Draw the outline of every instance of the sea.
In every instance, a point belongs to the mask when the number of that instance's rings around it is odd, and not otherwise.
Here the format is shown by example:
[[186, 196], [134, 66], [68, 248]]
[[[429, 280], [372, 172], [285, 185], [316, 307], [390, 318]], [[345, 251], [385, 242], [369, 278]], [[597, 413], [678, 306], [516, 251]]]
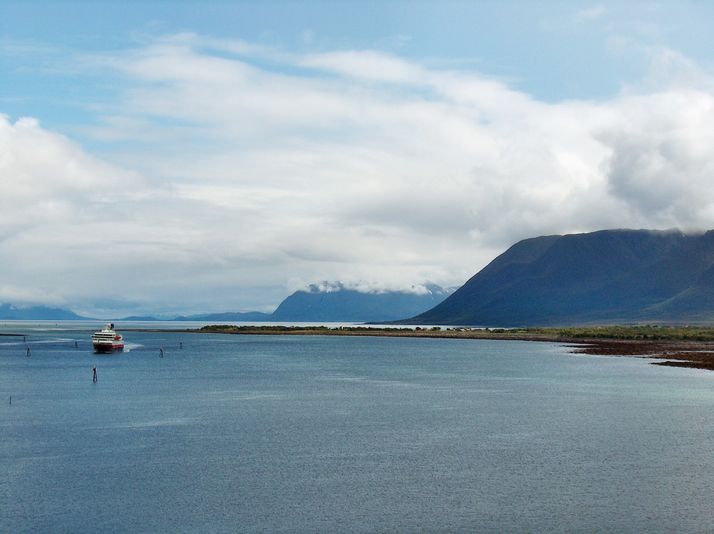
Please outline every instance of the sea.
[[125, 331], [126, 351], [109, 355], [94, 355], [88, 338], [102, 324], [0, 323], [0, 340], [0, 532], [152, 532], [712, 532], [714, 526], [714, 372], [656, 366], [642, 358], [584, 356], [559, 343], [509, 341], [364, 337], [219, 335], [164, 331]]

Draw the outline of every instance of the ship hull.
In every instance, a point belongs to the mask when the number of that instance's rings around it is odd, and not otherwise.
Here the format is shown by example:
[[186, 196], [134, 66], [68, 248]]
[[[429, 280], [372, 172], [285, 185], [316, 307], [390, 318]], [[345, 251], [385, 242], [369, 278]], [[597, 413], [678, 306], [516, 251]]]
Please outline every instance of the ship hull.
[[104, 353], [121, 352], [124, 348], [124, 344], [100, 343], [94, 343], [93, 346], [95, 353]]

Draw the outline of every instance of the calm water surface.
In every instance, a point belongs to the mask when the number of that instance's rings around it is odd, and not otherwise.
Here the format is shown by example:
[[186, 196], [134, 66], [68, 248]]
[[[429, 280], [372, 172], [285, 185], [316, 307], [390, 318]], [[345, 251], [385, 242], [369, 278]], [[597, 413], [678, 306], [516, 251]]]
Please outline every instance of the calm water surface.
[[[125, 333], [129, 352], [108, 356], [91, 354], [89, 331], [58, 329], [26, 329], [27, 339], [0, 336], [0, 526], [2, 532], [240, 532], [589, 531], [689, 532], [714, 531], [714, 372], [655, 367], [640, 359], [575, 356], [559, 344], [468, 340], [199, 335], [171, 333]], [[98, 368], [99, 383], [91, 383], [94, 365]]]

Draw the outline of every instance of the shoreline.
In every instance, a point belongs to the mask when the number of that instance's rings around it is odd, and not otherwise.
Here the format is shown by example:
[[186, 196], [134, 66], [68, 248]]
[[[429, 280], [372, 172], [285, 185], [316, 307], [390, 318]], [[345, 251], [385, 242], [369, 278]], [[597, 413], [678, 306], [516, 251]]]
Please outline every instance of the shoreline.
[[533, 328], [497, 329], [445, 328], [438, 327], [424, 328], [350, 326], [333, 328], [322, 326], [307, 327], [210, 325], [199, 329], [130, 329], [126, 331], [153, 331], [183, 333], [207, 333], [237, 335], [296, 335], [396, 337], [454, 339], [531, 341], [560, 343], [571, 346], [571, 352], [576, 354], [646, 358], [656, 360], [651, 364], [664, 366], [714, 370], [714, 328], [641, 326], [624, 327], [620, 326], [603, 327]]

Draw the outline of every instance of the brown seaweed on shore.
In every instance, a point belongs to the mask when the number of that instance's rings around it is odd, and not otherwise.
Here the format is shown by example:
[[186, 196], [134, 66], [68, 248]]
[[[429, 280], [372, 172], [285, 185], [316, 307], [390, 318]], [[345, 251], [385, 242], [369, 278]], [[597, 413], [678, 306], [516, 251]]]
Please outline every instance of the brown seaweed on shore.
[[613, 356], [633, 356], [644, 357], [662, 361], [655, 361], [651, 363], [656, 365], [714, 370], [714, 345], [710, 342], [675, 342], [633, 341], [593, 340], [574, 346], [573, 353]]

